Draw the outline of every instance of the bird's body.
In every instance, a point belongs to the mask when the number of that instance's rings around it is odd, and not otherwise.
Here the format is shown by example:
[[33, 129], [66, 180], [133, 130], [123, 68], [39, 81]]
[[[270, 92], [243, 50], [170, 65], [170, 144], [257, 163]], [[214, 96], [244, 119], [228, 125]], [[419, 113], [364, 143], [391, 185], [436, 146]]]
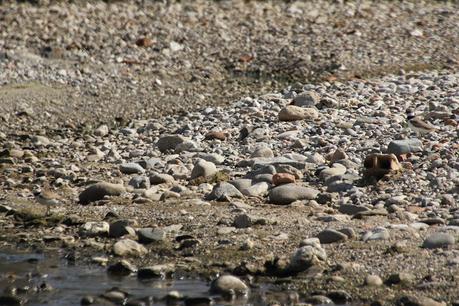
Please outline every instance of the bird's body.
[[57, 194], [50, 190], [45, 190], [45, 189], [40, 192], [35, 193], [35, 198], [37, 202], [47, 207], [47, 215], [49, 214], [50, 210], [51, 206], [52, 207], [58, 206], [62, 204], [62, 198]]
[[408, 125], [412, 131], [413, 130], [417, 135], [421, 135], [429, 133], [437, 130], [437, 128], [428, 123], [424, 121], [419, 117], [415, 116], [414, 115], [410, 113], [407, 117]]

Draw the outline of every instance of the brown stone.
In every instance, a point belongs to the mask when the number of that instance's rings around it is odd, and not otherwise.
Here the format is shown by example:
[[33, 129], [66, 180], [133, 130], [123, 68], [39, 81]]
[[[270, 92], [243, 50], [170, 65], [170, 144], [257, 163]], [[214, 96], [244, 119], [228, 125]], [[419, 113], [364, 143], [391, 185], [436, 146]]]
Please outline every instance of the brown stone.
[[153, 45], [154, 43], [155, 42], [151, 39], [144, 37], [143, 37], [136, 40], [136, 45], [140, 47], [149, 47]]
[[295, 177], [293, 174], [287, 173], [277, 173], [273, 175], [272, 180], [274, 185], [276, 186], [284, 184], [293, 183], [295, 182]]
[[397, 158], [394, 154], [368, 154], [364, 161], [364, 165], [365, 169], [364, 172], [364, 176], [381, 178], [385, 175], [395, 172], [400, 171], [402, 168]]
[[225, 140], [227, 136], [224, 132], [216, 131], [212, 131], [208, 133], [207, 133], [205, 137], [206, 140], [211, 140], [216, 139], [221, 140]]

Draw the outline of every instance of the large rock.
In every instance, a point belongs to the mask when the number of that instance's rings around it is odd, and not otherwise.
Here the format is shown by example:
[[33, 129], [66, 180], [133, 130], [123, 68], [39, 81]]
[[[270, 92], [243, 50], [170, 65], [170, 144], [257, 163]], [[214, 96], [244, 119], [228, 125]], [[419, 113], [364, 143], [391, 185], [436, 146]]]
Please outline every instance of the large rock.
[[245, 195], [254, 197], [261, 196], [267, 193], [269, 187], [268, 183], [264, 182], [260, 182], [242, 190], [241, 192]]
[[115, 255], [122, 256], [142, 256], [147, 254], [148, 252], [146, 248], [142, 245], [130, 239], [124, 239], [115, 243], [113, 247], [113, 252]]
[[297, 106], [291, 105], [284, 107], [279, 113], [278, 117], [280, 121], [284, 121], [309, 120], [313, 120], [317, 118], [318, 118], [319, 114], [317, 110], [313, 108], [305, 108]]
[[167, 135], [162, 137], [161, 137], [156, 144], [160, 152], [164, 153], [167, 151], [172, 150], [172, 151], [180, 144], [184, 142], [184, 141], [188, 139], [180, 135]]
[[432, 234], [425, 239], [422, 246], [424, 248], [430, 249], [441, 248], [445, 248], [451, 246], [455, 244], [455, 240], [454, 236], [450, 235], [451, 234], [438, 232]]
[[202, 159], [201, 159], [196, 162], [196, 163], [191, 173], [191, 179], [194, 179], [200, 177], [209, 177], [217, 173], [217, 169], [214, 163], [206, 161]]
[[238, 296], [247, 295], [249, 291], [248, 286], [238, 278], [234, 276], [230, 275], [222, 275], [216, 279], [212, 282], [210, 288], [210, 292], [214, 294], [220, 294], [226, 296], [232, 296], [236, 295]]
[[210, 200], [224, 201], [230, 198], [241, 198], [244, 196], [243, 195], [236, 187], [229, 183], [225, 182], [221, 182], [216, 184], [213, 188], [212, 192], [207, 196], [207, 199]]
[[293, 184], [286, 184], [284, 185], [278, 186], [272, 189], [269, 194], [269, 202], [275, 204], [286, 205], [298, 200], [310, 200], [315, 199], [319, 192], [319, 191], [315, 189], [297, 185]]
[[140, 243], [146, 244], [154, 242], [160, 242], [165, 240], [166, 236], [166, 232], [163, 230], [159, 228], [142, 228], [137, 231], [138, 238]]
[[419, 139], [413, 138], [414, 139], [395, 140], [390, 142], [387, 149], [388, 153], [391, 153], [396, 155], [400, 155], [408, 153], [418, 152], [423, 150], [423, 145], [421, 141]]
[[117, 196], [125, 192], [124, 186], [119, 184], [114, 184], [106, 182], [100, 182], [87, 187], [84, 191], [80, 193], [79, 198], [79, 202], [84, 205], [96, 201], [103, 199], [106, 196]]

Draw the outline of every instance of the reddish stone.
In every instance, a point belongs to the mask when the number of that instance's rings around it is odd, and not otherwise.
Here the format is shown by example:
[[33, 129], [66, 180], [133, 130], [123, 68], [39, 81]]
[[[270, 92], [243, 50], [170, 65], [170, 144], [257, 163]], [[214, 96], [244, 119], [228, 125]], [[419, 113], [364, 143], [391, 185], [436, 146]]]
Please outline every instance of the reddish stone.
[[136, 45], [140, 47], [149, 47], [153, 45], [154, 43], [155, 42], [151, 39], [144, 37], [143, 38], [139, 38], [136, 42]]
[[218, 139], [221, 140], [225, 140], [227, 136], [224, 132], [216, 131], [212, 131], [207, 134], [206, 133], [205, 139], [208, 140]]
[[276, 186], [284, 184], [293, 183], [295, 182], [295, 176], [291, 174], [287, 173], [277, 173], [273, 175], [272, 180], [274, 185]]

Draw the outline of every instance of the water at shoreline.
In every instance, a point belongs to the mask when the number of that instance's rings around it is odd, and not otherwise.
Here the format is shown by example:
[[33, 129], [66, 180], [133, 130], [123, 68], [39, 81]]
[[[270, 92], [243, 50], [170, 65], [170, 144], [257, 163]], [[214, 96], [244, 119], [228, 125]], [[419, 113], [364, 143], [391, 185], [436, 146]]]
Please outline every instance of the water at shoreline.
[[[13, 292], [22, 299], [27, 300], [26, 305], [40, 306], [51, 305], [59, 306], [70, 305], [79, 305], [83, 296], [98, 296], [110, 289], [116, 287], [120, 290], [129, 294], [133, 298], [143, 298], [148, 297], [154, 301], [154, 305], [166, 305], [163, 299], [169, 292], [176, 290], [184, 296], [191, 298], [202, 297], [217, 305], [268, 305], [264, 297], [268, 292], [267, 287], [261, 287], [253, 291], [248, 300], [226, 301], [222, 300], [218, 297], [209, 295], [209, 282], [197, 279], [157, 279], [147, 282], [138, 280], [136, 276], [114, 277], [107, 273], [105, 268], [96, 265], [84, 266], [70, 264], [63, 260], [56, 254], [25, 253], [6, 251], [0, 251], [0, 295], [7, 295]], [[288, 292], [280, 293], [288, 300]], [[173, 305], [189, 305], [181, 302]]]

